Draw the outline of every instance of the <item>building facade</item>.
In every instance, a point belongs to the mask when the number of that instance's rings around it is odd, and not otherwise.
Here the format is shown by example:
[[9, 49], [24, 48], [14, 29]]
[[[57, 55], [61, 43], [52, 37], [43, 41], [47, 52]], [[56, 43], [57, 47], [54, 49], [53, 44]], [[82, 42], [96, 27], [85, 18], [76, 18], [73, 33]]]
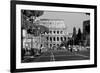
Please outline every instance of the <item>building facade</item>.
[[51, 48], [61, 46], [59, 45], [63, 42], [61, 41], [67, 41], [68, 40], [67, 29], [64, 23], [64, 20], [60, 19], [41, 19], [37, 21], [36, 24], [44, 26], [48, 28], [49, 30], [48, 34], [47, 32], [46, 32], [38, 36], [34, 36], [31, 34], [27, 33], [27, 30], [24, 29], [22, 32], [24, 33], [22, 34], [23, 36], [22, 35], [23, 39], [22, 38], [23, 42], [23, 48], [36, 48], [40, 49], [42, 47], [46, 47]]
[[22, 37], [23, 35], [22, 40], [24, 42], [22, 42], [24, 50], [26, 47], [26, 49], [37, 48], [35, 49], [40, 49], [41, 44], [42, 42], [41, 41], [41, 37], [39, 36], [36, 37], [31, 34], [27, 33], [27, 30], [23, 29], [23, 32]]
[[90, 44], [90, 20], [87, 20], [83, 22], [83, 37], [84, 45], [85, 45], [89, 46]]
[[[45, 33], [44, 36], [46, 40], [44, 41], [44, 43], [41, 43], [42, 46], [44, 46], [45, 45], [45, 47], [48, 47], [51, 48], [54, 47], [54, 46], [57, 47], [57, 46], [60, 46], [60, 45], [62, 41], [67, 41], [68, 38], [67, 38], [67, 29], [66, 29], [66, 26], [65, 27], [64, 20], [61, 19], [40, 19], [40, 21], [39, 21], [40, 25], [42, 25], [46, 27], [49, 28], [49, 33]], [[45, 43], [45, 44], [44, 44]]]

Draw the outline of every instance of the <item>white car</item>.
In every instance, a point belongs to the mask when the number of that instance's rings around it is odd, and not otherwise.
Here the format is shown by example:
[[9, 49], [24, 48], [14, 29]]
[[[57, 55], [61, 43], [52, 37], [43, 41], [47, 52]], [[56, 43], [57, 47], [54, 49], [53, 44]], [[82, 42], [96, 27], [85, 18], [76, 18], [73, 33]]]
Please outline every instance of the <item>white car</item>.
[[73, 51], [77, 52], [78, 50], [78, 48], [74, 46], [73, 45], [73, 49], [72, 47]]
[[47, 50], [47, 48], [46, 47], [42, 47], [41, 49], [41, 53], [48, 51]]
[[66, 48], [67, 47], [63, 46], [59, 48], [62, 50], [65, 50]]

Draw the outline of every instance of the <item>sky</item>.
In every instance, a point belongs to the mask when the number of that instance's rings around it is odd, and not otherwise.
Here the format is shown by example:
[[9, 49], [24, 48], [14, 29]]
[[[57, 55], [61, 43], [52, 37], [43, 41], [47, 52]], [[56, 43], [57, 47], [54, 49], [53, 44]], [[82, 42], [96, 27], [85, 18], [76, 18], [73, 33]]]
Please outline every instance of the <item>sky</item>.
[[46, 19], [44, 18], [49, 19], [64, 19], [64, 22], [67, 29], [68, 33], [72, 33], [73, 31], [73, 27], [76, 27], [76, 30], [77, 32], [80, 27], [82, 32], [83, 25], [83, 21], [91, 19], [90, 18], [90, 16], [85, 14], [86, 13], [80, 13], [76, 12], [78, 13], [74, 12], [60, 12], [48, 11], [44, 11], [44, 14], [43, 15], [39, 17], [39, 19], [43, 19], [41, 18]]

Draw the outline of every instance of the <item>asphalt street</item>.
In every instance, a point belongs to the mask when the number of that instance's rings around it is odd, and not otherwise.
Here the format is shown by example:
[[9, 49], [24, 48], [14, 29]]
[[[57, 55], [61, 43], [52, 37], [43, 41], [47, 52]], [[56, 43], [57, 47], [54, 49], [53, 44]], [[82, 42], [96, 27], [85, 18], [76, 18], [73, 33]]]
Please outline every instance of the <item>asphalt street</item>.
[[90, 58], [89, 54], [90, 56], [90, 52], [89, 51], [77, 52], [72, 52], [65, 50], [49, 50], [47, 51], [46, 52], [41, 54], [41, 55], [34, 58], [29, 58], [24, 60], [24, 62], [43, 62], [56, 61], [66, 61], [71, 60], [69, 61], [74, 60], [89, 60]]

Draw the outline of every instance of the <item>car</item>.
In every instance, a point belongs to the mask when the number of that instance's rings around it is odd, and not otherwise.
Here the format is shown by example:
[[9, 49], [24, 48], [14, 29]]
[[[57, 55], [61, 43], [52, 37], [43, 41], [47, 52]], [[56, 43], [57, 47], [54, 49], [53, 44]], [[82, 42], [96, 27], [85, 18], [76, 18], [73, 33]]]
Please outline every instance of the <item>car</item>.
[[67, 48], [64, 46], [62, 46], [61, 49], [65, 50]]
[[47, 48], [45, 47], [41, 47], [41, 53], [43, 53], [47, 51]]
[[71, 45], [68, 45], [68, 50], [71, 50], [72, 49]]
[[90, 50], [90, 47], [88, 46], [85, 48], [88, 50]]
[[77, 47], [73, 46], [73, 48], [72, 48], [74, 52], [75, 52], [79, 51]]
[[80, 50], [75, 46], [73, 46], [69, 45], [68, 48], [68, 50], [72, 52], [76, 52]]
[[64, 46], [60, 47], [56, 47], [57, 50], [65, 50], [67, 48]]

